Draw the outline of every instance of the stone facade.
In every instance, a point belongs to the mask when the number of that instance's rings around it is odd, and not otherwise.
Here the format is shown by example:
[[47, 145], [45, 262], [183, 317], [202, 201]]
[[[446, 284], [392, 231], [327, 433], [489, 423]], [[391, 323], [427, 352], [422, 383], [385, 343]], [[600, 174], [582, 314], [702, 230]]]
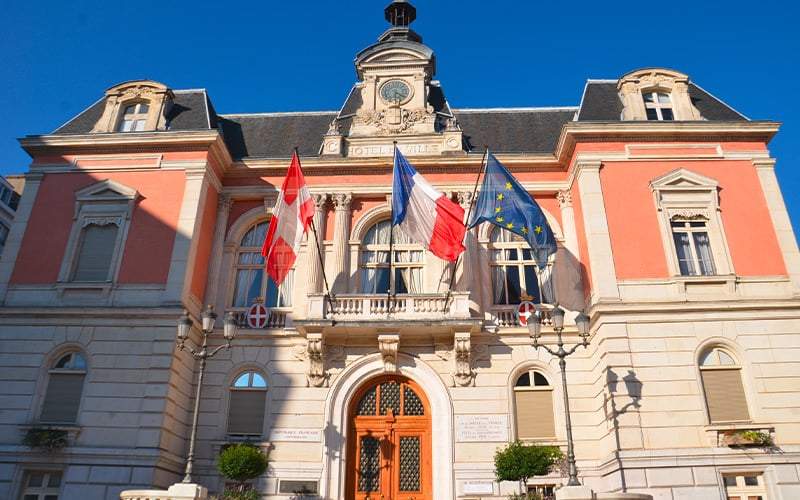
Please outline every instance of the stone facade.
[[[201, 343], [199, 320], [206, 303], [239, 319], [240, 329], [232, 347], [207, 360], [200, 401], [193, 480], [216, 493], [226, 488], [213, 463], [224, 445], [248, 439], [269, 454], [269, 470], [253, 484], [266, 498], [287, 499], [306, 488], [324, 499], [367, 498], [357, 471], [368, 467], [367, 439], [374, 434], [382, 462], [419, 490], [414, 499], [501, 498], [519, 485], [494, 482], [493, 453], [538, 425], [524, 407], [553, 419], [553, 435], [527, 440], [567, 447], [559, 360], [534, 346], [515, 313], [522, 298], [509, 291], [533, 292], [544, 324], [541, 342], [552, 345], [552, 293], [568, 313], [564, 333], [568, 344], [579, 343], [574, 317], [581, 311], [591, 317], [589, 343], [565, 360], [578, 475], [584, 485], [607, 498], [650, 494], [654, 499], [723, 498], [738, 487], [769, 500], [800, 498], [800, 256], [766, 145], [779, 128], [775, 122], [749, 122], [718, 101], [693, 104], [689, 77], [667, 69], [637, 70], [613, 82], [595, 82], [580, 108], [564, 108], [562, 123], [553, 110], [452, 110], [435, 79], [435, 58], [408, 25], [395, 25], [356, 58], [357, 82], [340, 114], [222, 115], [191, 121], [208, 97], [141, 80], [115, 86], [88, 116], [101, 117], [78, 131], [83, 116], [50, 135], [20, 140], [34, 159], [0, 265], [0, 498], [44, 493], [30, 482], [36, 474], [60, 480], [50, 489], [61, 499], [117, 499], [123, 490], [167, 489], [184, 475], [199, 363], [175, 346], [175, 326], [185, 308], [195, 323], [188, 342]], [[469, 147], [470, 138], [494, 133], [499, 125], [509, 127], [495, 155], [536, 199], [557, 239], [558, 251], [542, 271], [520, 257], [526, 251], [486, 223], [468, 231], [461, 260], [450, 265], [402, 238], [390, 249], [385, 233], [391, 212], [392, 150], [398, 146], [427, 181], [469, 210], [484, 152]], [[262, 285], [257, 254], [291, 155], [290, 140], [256, 120], [293, 120], [311, 146], [299, 154], [315, 207], [314, 221], [286, 286]], [[418, 397], [426, 428], [399, 427], [404, 409], [367, 423], [359, 403], [375, 383], [403, 384]], [[65, 445], [47, 449], [22, 444], [33, 428], [63, 430]], [[146, 99], [150, 104], [140, 131], [116, 132], [125, 109]], [[420, 448], [409, 470], [387, 449], [401, 433]], [[271, 313], [264, 328], [247, 327], [247, 308], [259, 296]], [[726, 437], [740, 431], [760, 431], [771, 443], [745, 448]], [[567, 480], [556, 471], [529, 480], [530, 487], [553, 488]], [[395, 272], [393, 294], [375, 285], [384, 269]], [[552, 151], [517, 146], [549, 133]], [[381, 267], [388, 252], [395, 252], [394, 269]], [[211, 346], [223, 343], [220, 321]], [[249, 431], [230, 432], [233, 419]]]

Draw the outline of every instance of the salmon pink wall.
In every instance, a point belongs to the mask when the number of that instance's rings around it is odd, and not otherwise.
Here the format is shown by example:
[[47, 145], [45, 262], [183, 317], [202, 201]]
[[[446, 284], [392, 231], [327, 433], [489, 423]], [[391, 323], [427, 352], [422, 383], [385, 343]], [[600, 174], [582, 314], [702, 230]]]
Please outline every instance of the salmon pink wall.
[[651, 161], [647, 162], [605, 162], [600, 174], [618, 279], [658, 278], [668, 276], [667, 259], [663, 246], [654, 199], [649, 185], [650, 181], [676, 169], [683, 168], [717, 180], [720, 188], [720, 213], [735, 274], [742, 276], [785, 275], [786, 270], [758, 177], [753, 165], [745, 161]]
[[140, 196], [134, 207], [127, 240], [128, 247], [124, 249], [119, 278], [119, 283], [162, 283], [166, 281], [183, 193], [184, 180], [183, 171], [150, 171], [144, 172], [87, 173], [46, 174], [41, 182], [10, 282], [16, 284], [32, 284], [55, 283], [66, 252], [66, 245], [73, 222], [76, 191], [106, 179], [112, 179], [137, 190]]
[[208, 271], [217, 215], [219, 194], [214, 190], [210, 188], [207, 193], [201, 215], [202, 219], [200, 230], [197, 236], [197, 250], [192, 274], [191, 293], [200, 300], [203, 301]]

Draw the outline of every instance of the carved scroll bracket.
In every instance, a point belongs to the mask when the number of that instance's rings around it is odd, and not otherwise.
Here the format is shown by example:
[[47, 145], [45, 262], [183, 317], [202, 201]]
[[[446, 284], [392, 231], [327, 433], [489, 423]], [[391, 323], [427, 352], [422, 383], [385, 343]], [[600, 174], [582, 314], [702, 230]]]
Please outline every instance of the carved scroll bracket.
[[382, 334], [378, 336], [379, 350], [383, 359], [384, 367], [384, 371], [388, 373], [393, 373], [397, 371], [397, 367], [396, 362], [399, 343], [399, 334]]

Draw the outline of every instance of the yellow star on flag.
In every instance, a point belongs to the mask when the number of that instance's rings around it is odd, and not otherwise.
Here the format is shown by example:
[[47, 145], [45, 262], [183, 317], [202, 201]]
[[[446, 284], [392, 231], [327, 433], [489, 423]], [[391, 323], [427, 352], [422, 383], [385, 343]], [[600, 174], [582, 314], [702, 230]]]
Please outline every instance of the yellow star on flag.
[[512, 229], [514, 226], [513, 222], [506, 224], [506, 226], [508, 229]]
[[498, 222], [502, 223], [504, 220], [505, 219], [501, 216], [496, 218], [497, 222]]
[[512, 186], [513, 185], [509, 182], [506, 182], [505, 187], [507, 190], [511, 190]]
[[528, 228], [523, 226], [521, 230], [524, 234], [527, 234], [528, 232]]
[[535, 232], [538, 234], [540, 234], [542, 231], [542, 227], [540, 226], [536, 226], [535, 228]]
[[497, 195], [497, 200], [502, 200], [504, 199], [504, 195], [501, 193]]

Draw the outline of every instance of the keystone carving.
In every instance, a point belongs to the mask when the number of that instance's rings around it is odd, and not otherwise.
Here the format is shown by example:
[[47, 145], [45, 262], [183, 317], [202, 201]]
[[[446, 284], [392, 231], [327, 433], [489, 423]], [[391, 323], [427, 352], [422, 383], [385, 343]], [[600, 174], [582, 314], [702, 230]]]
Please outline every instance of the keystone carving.
[[399, 343], [399, 334], [384, 334], [378, 336], [379, 347], [379, 351], [383, 359], [384, 367], [384, 371], [388, 373], [393, 373], [397, 371], [397, 367], [396, 362]]

